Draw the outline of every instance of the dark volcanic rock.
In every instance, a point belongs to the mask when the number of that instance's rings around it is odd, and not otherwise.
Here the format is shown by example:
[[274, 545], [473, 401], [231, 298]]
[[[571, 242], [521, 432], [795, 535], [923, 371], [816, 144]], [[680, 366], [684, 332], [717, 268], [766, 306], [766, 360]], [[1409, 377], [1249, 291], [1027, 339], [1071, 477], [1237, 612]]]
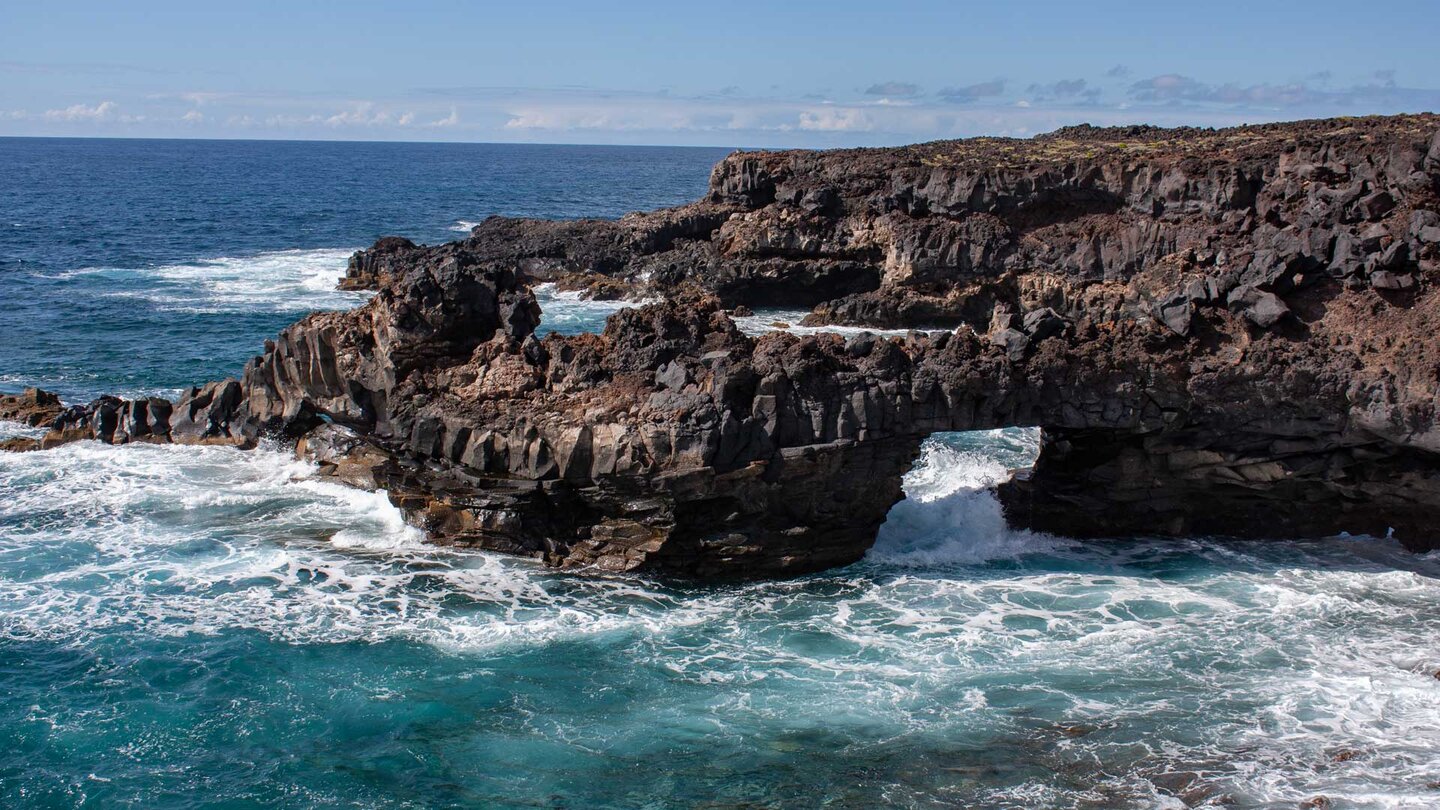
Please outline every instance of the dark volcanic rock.
[[376, 289], [389, 280], [392, 267], [398, 262], [402, 262], [416, 251], [416, 244], [402, 237], [390, 236], [379, 239], [369, 250], [358, 251], [351, 257], [344, 277], [339, 280], [338, 288], [344, 290], [357, 290]]
[[[253, 443], [262, 433], [291, 438], [331, 476], [383, 490], [437, 541], [531, 555], [555, 565], [750, 577], [804, 572], [855, 561], [870, 546], [922, 441], [929, 433], [1024, 425], [1045, 429], [1036, 469], [1001, 489], [1011, 521], [1075, 536], [1208, 533], [1269, 537], [1390, 530], [1415, 549], [1440, 546], [1434, 516], [1440, 513], [1440, 294], [1434, 285], [1440, 270], [1440, 117], [1404, 116], [1201, 130], [1067, 128], [1029, 141], [978, 139], [893, 149], [735, 154], [716, 167], [706, 201], [615, 221], [545, 222], [491, 218], [463, 241], [429, 248], [389, 239], [354, 257], [346, 284], [378, 290], [355, 312], [315, 314], [286, 329], [235, 379], [193, 389], [171, 408], [106, 399], [58, 415], [54, 437]], [[622, 288], [666, 300], [613, 315], [603, 335], [537, 337], [533, 280], [609, 294]], [[724, 308], [783, 303], [817, 306], [808, 320], [952, 329], [897, 338], [741, 334]]]

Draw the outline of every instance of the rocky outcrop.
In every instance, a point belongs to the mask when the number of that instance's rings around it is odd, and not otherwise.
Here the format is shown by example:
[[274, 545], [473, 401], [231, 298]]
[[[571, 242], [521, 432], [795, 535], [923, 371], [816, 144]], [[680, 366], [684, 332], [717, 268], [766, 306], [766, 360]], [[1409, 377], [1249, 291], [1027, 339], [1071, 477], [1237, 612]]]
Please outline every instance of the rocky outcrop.
[[[285, 330], [234, 379], [192, 390], [177, 403], [102, 400], [57, 416], [54, 426], [111, 441], [212, 441], [247, 445], [266, 435], [284, 437], [340, 480], [382, 489], [437, 541], [532, 555], [556, 566], [662, 570], [701, 576], [770, 576], [815, 570], [856, 560], [871, 544], [923, 439], [933, 433], [1021, 425], [1043, 427], [1044, 446], [1033, 472], [1001, 488], [1013, 522], [1076, 535], [1212, 533], [1270, 537], [1391, 530], [1412, 549], [1440, 546], [1433, 516], [1440, 513], [1440, 292], [1440, 117], [1408, 116], [1209, 130], [1068, 128], [1030, 141], [981, 139], [885, 150], [735, 154], [716, 167], [706, 201], [611, 222], [485, 221], [466, 240], [431, 248], [389, 239], [355, 257], [345, 283], [377, 294], [354, 312], [314, 314]], [[537, 336], [538, 308], [527, 284], [541, 279], [612, 295], [618, 288], [665, 300], [616, 313], [602, 335]], [[724, 310], [727, 306], [814, 305], [812, 320], [932, 327], [898, 338], [742, 334]]]
[[49, 424], [64, 410], [60, 398], [53, 393], [34, 388], [30, 388], [17, 395], [0, 395], [0, 420], [18, 422], [33, 427]]
[[[1185, 334], [1196, 306], [1228, 306], [1269, 327], [1285, 315], [1283, 296], [1322, 278], [1383, 290], [1410, 290], [1420, 266], [1432, 266], [1437, 224], [1432, 208], [1436, 118], [1425, 115], [1301, 122], [1220, 130], [1070, 127], [1029, 140], [984, 138], [887, 149], [737, 153], [716, 166], [707, 199], [692, 205], [609, 221], [552, 222], [491, 217], [463, 243], [490, 262], [531, 278], [638, 299], [687, 291], [714, 294], [728, 306], [814, 306], [810, 322], [885, 327], [986, 327], [997, 303], [1020, 312], [1046, 305], [1071, 318], [1094, 313], [1094, 302], [1074, 296], [1108, 287], [1118, 317], [1147, 316]], [[379, 245], [358, 255], [345, 283], [374, 286], [375, 269], [395, 247]]]

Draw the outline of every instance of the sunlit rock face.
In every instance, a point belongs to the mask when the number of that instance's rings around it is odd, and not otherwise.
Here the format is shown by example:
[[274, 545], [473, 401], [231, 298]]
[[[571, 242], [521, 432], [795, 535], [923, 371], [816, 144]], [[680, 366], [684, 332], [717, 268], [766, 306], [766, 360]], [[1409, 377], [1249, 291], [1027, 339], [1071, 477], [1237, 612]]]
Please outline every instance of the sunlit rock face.
[[[345, 285], [379, 292], [356, 311], [313, 315], [286, 329], [236, 379], [195, 389], [175, 403], [104, 400], [54, 416], [55, 437], [249, 444], [265, 435], [304, 439], [302, 450], [351, 483], [380, 487], [436, 540], [532, 555], [558, 566], [664, 570], [702, 576], [776, 576], [856, 561], [872, 543], [924, 438], [934, 432], [1039, 425], [1045, 437], [1033, 472], [1000, 488], [1011, 522], [1073, 535], [1212, 533], [1264, 537], [1391, 530], [1412, 549], [1440, 546], [1440, 432], [1435, 419], [1440, 358], [1440, 117], [1402, 116], [1201, 130], [1067, 128], [1032, 140], [976, 139], [893, 149], [735, 154], [717, 166], [705, 201], [614, 221], [487, 220], [462, 241], [430, 248], [391, 238], [354, 257]], [[541, 336], [532, 283], [544, 281], [607, 298], [661, 299], [614, 315], [601, 335]], [[739, 305], [814, 306], [808, 322], [915, 328], [907, 337], [743, 334], [726, 310]]]

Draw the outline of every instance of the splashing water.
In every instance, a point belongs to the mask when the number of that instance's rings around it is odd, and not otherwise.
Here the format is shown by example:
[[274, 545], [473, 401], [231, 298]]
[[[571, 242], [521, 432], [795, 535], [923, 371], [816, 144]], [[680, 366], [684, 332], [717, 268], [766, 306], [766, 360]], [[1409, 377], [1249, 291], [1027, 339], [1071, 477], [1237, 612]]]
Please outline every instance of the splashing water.
[[829, 333], [838, 334], [848, 338], [864, 334], [890, 337], [907, 335], [913, 330], [907, 329], [886, 329], [874, 327], [840, 326], [834, 325], [804, 326], [800, 323], [810, 312], [810, 310], [778, 308], [757, 308], [752, 315], [733, 318], [740, 330], [752, 336], [774, 331], [782, 331], [797, 335], [802, 335]]
[[161, 312], [201, 314], [266, 311], [282, 313], [320, 309], [348, 309], [367, 299], [369, 293], [340, 291], [335, 289], [353, 249], [279, 250], [240, 258], [225, 257], [145, 269], [89, 268], [66, 272], [59, 277], [104, 276], [113, 290], [101, 294], [114, 298], [144, 300]]
[[[384, 497], [317, 480], [313, 468], [278, 450], [80, 444], [0, 460], [0, 806], [516, 807], [871, 806], [927, 807], [1291, 807], [1320, 794], [1347, 808], [1434, 807], [1440, 770], [1440, 557], [1406, 555], [1390, 541], [1362, 538], [1243, 544], [1204, 538], [1079, 542], [1009, 529], [989, 488], [1035, 455], [1035, 432], [1010, 430], [931, 437], [868, 558], [848, 568], [788, 581], [716, 585], [549, 571], [528, 560], [428, 547]], [[30, 208], [17, 208], [0, 273], [10, 354], [0, 369], [0, 384], [46, 384], [75, 399], [113, 390], [149, 393], [234, 372], [262, 340], [303, 312], [358, 302], [329, 289], [349, 249], [380, 234], [349, 206], [385, 224], [423, 218], [432, 239], [492, 210], [557, 216], [645, 207], [699, 193], [662, 185], [654, 200], [622, 196], [627, 184], [585, 178], [641, 176], [670, 152], [555, 151], [552, 184], [522, 184], [550, 152], [418, 145], [160, 145], [67, 143], [62, 150], [118, 150], [125, 159], [7, 162], [33, 174]], [[191, 193], [145, 182], [162, 174], [153, 165], [109, 185], [84, 175], [63, 187], [68, 166], [122, 172], [147, 150], [184, 150], [205, 182]], [[619, 306], [541, 292], [547, 327], [595, 332]], [[413, 202], [488, 159], [506, 180], [428, 206]], [[201, 194], [213, 186], [239, 201], [219, 217]], [[366, 155], [376, 192], [345, 183]], [[298, 223], [333, 236], [273, 241]], [[287, 179], [329, 159], [336, 176]], [[747, 330], [798, 314], [760, 313]], [[702, 189], [709, 156], [685, 180]], [[0, 437], [38, 431], [4, 424]], [[99, 216], [74, 204], [114, 205]]]
[[1006, 429], [958, 434], [940, 434], [925, 444], [920, 458], [904, 480], [906, 499], [892, 509], [868, 558], [873, 561], [903, 566], [933, 566], [957, 563], [976, 563], [1057, 548], [1057, 541], [1034, 533], [1010, 530], [990, 488], [1008, 479], [1013, 467], [1030, 466], [1038, 452], [1038, 430]]
[[627, 806], [671, 795], [676, 802], [888, 802], [901, 805], [1152, 806], [1186, 795], [1231, 796], [1244, 805], [1291, 803], [1319, 792], [1368, 807], [1421, 806], [1440, 750], [1433, 601], [1440, 597], [1440, 560], [1409, 557], [1385, 542], [1351, 540], [1275, 545], [1184, 541], [1081, 544], [1006, 530], [988, 487], [1026, 450], [1026, 431], [932, 438], [868, 560], [841, 571], [783, 582], [713, 587], [548, 571], [524, 560], [426, 547], [383, 497], [313, 480], [310, 467], [274, 450], [78, 444], [39, 453], [0, 456], [0, 672], [11, 698], [0, 711], [7, 796], [63, 804], [80, 795], [102, 804], [203, 789], [257, 803], [401, 805], [415, 790], [433, 800], [512, 807], [528, 795], [593, 806]]
[[[621, 310], [650, 303], [655, 299], [637, 300], [592, 300], [584, 298], [581, 291], [559, 291], [554, 283], [535, 285], [534, 291], [542, 312], [542, 321], [537, 331], [554, 331], [560, 334], [603, 333], [607, 317]], [[781, 331], [799, 335], [830, 333], [851, 337], [867, 333], [882, 336], [907, 335], [911, 330], [828, 325], [818, 326], [800, 326], [800, 321], [809, 314], [808, 310], [773, 308], [761, 308], [752, 315], [732, 317], [738, 327], [745, 334], [756, 336], [775, 331]]]
[[541, 334], [552, 331], [565, 335], [603, 332], [606, 320], [609, 316], [623, 309], [639, 306], [642, 302], [585, 299], [580, 291], [560, 291], [554, 283], [545, 283], [534, 286], [533, 291], [541, 310], [541, 321], [536, 331]]

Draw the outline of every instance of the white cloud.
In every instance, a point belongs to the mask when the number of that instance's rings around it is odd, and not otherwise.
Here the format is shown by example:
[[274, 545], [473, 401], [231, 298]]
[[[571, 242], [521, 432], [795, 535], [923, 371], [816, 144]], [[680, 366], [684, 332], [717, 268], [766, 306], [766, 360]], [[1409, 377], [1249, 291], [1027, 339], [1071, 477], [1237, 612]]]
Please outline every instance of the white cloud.
[[339, 127], [356, 126], [371, 127], [389, 125], [402, 125], [399, 119], [404, 116], [397, 116], [388, 110], [378, 109], [373, 102], [363, 101], [357, 103], [349, 110], [334, 114], [325, 119], [325, 125], [332, 127]]
[[93, 107], [89, 107], [83, 104], [76, 104], [64, 109], [54, 109], [46, 111], [43, 115], [47, 120], [72, 122], [85, 121], [109, 121], [118, 119], [118, 105], [112, 101], [103, 101]]
[[797, 146], [833, 146], [893, 144], [982, 134], [1019, 136], [1085, 121], [1096, 124], [1223, 125], [1280, 118], [1433, 107], [1440, 93], [1391, 86], [1389, 76], [1366, 77], [1367, 86], [1275, 85], [1213, 86], [1176, 74], [1163, 74], [1140, 82], [1114, 75], [1028, 84], [1025, 91], [1008, 92], [1004, 79], [928, 92], [901, 82], [885, 82], [847, 94], [747, 96], [733, 88], [698, 96], [574, 87], [563, 88], [479, 87], [424, 89], [390, 97], [357, 98], [200, 91], [111, 98], [38, 112], [0, 110], [4, 134], [67, 134], [83, 127], [89, 132], [193, 136], [197, 125], [215, 133], [228, 129], [246, 137], [413, 138], [421, 132], [436, 140], [513, 140]]
[[802, 111], [798, 117], [798, 129], [805, 131], [844, 132], [868, 132], [877, 129], [876, 121], [864, 110], [841, 107], [833, 107], [816, 110]]
[[[545, 129], [558, 130], [584, 128], [587, 120], [559, 110], [521, 109], [509, 113], [510, 117], [503, 125], [505, 129]], [[443, 122], [437, 121], [432, 126], [444, 126]]]
[[412, 126], [418, 115], [412, 111], [401, 112], [383, 108], [370, 101], [351, 102], [350, 108], [331, 113], [311, 112], [280, 112], [260, 118], [247, 113], [230, 115], [226, 120], [227, 126], [246, 127], [266, 127], [276, 129], [299, 129], [317, 127], [332, 129], [405, 127]]
[[687, 128], [677, 115], [662, 113], [655, 115], [651, 109], [622, 107], [565, 105], [524, 108], [509, 113], [510, 117], [503, 125], [506, 130], [539, 130], [560, 131], [575, 130], [632, 131], [652, 129], [680, 129]]
[[264, 125], [272, 128], [299, 127], [319, 125], [325, 124], [328, 119], [324, 116], [318, 114], [304, 115], [278, 114], [266, 117], [263, 121]]

